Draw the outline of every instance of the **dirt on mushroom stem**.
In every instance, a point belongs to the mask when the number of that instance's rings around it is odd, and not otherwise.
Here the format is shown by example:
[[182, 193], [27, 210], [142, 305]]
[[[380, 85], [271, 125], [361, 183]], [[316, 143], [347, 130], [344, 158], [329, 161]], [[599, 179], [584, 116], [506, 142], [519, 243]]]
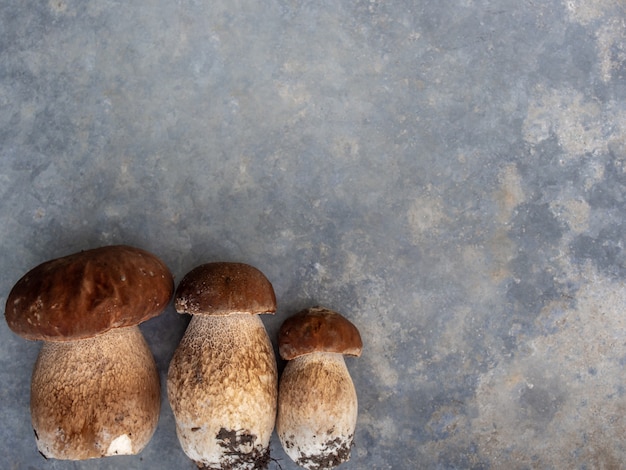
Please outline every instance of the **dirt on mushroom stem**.
[[200, 462], [195, 462], [200, 470], [239, 470], [243, 469], [256, 470], [262, 470], [267, 468], [271, 459], [269, 447], [264, 449], [258, 446], [251, 452], [241, 452], [238, 449], [241, 444], [251, 444], [256, 440], [256, 436], [222, 428], [221, 428], [216, 437], [220, 441], [220, 446], [226, 449], [227, 461], [223, 461], [219, 466], [205, 465]]

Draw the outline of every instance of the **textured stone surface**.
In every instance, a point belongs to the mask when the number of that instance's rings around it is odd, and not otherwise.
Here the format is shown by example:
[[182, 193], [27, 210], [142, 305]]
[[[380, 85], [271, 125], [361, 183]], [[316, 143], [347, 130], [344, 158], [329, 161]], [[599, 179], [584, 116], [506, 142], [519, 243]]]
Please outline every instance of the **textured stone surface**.
[[[434, 468], [620, 468], [626, 466], [626, 399], [622, 369], [626, 358], [626, 230], [626, 10], [621, 0], [475, 1], [470, 0], [319, 2], [284, 1], [134, 2], [52, 0], [0, 3], [0, 235], [3, 245], [0, 298], [3, 304], [13, 284], [29, 269], [46, 260], [100, 245], [124, 243], [150, 250], [166, 262], [178, 280], [199, 263], [219, 260], [247, 262], [261, 269], [273, 283], [279, 305], [277, 315], [262, 318], [274, 343], [282, 320], [301, 309], [319, 303], [340, 312], [359, 327], [364, 341], [363, 356], [346, 361], [359, 395], [359, 419], [349, 469]], [[140, 456], [112, 458], [83, 463], [45, 462], [36, 451], [28, 410], [29, 377], [40, 345], [18, 338], [0, 324], [0, 415], [3, 419], [1, 468], [194, 468], [178, 446], [172, 412], [165, 400], [155, 437]], [[170, 309], [142, 326], [164, 382], [167, 366], [188, 320]], [[283, 469], [293, 469], [274, 434], [271, 450]]]

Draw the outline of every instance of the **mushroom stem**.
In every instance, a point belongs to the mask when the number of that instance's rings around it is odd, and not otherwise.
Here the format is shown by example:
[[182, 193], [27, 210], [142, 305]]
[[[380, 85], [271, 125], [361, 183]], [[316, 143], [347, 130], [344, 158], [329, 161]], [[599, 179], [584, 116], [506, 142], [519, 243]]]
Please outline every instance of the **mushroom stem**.
[[32, 423], [39, 451], [47, 458], [79, 460], [106, 456], [139, 453], [148, 443], [156, 428], [160, 407], [160, 383], [155, 361], [142, 334], [137, 326], [115, 328], [92, 338], [62, 342], [45, 342], [41, 349], [33, 371], [31, 387], [31, 409]]
[[184, 452], [202, 468], [232, 468], [249, 469], [266, 468], [269, 461], [269, 442], [275, 421], [277, 388], [277, 369], [272, 345], [262, 322], [258, 316], [246, 313], [223, 316], [193, 316], [171, 362], [168, 374], [168, 397], [176, 419], [177, 434]]
[[357, 418], [357, 394], [342, 354], [327, 352], [313, 352], [290, 360], [286, 365], [281, 377], [279, 389], [278, 413], [276, 426], [278, 435], [287, 455], [304, 468], [317, 470], [333, 468], [349, 459]]

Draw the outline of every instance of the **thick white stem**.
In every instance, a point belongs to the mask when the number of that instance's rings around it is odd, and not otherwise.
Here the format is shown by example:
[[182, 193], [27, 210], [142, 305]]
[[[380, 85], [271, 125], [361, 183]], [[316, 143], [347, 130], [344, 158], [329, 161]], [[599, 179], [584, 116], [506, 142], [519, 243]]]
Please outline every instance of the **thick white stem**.
[[31, 386], [31, 415], [38, 448], [46, 457], [58, 459], [80, 460], [111, 455], [139, 453], [147, 444], [155, 431], [160, 411], [160, 382], [153, 356], [137, 326], [114, 329], [93, 338], [67, 342], [47, 342], [43, 344], [34, 368]]
[[358, 408], [356, 392], [342, 354], [316, 352], [295, 358], [287, 363], [280, 380], [277, 423], [277, 432], [285, 451], [298, 465], [311, 470], [330, 469], [349, 459], [356, 424]]
[[185, 453], [198, 464], [211, 468], [264, 468], [269, 459], [269, 442], [275, 423], [277, 388], [277, 371], [273, 348], [263, 324], [258, 316], [245, 313], [222, 316], [210, 316], [194, 315], [171, 361], [168, 376], [168, 397], [176, 419], [178, 438]]

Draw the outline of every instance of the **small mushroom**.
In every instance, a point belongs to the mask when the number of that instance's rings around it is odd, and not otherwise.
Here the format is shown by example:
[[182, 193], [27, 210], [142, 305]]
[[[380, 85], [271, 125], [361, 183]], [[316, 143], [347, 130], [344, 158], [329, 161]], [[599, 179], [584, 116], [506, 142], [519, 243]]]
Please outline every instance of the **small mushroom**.
[[301, 311], [284, 322], [279, 331], [279, 351], [282, 358], [288, 361], [280, 379], [276, 429], [283, 448], [289, 457], [300, 466], [312, 470], [331, 469], [349, 459], [357, 420], [357, 395], [343, 356], [361, 356], [362, 340], [356, 327], [337, 312], [321, 307], [313, 307]]
[[17, 282], [8, 296], [5, 314], [8, 325], [16, 333], [27, 339], [44, 341], [32, 374], [30, 407], [32, 423], [38, 449], [45, 458], [80, 460], [122, 454], [137, 454], [146, 446], [156, 429], [160, 407], [160, 382], [154, 358], [137, 324], [161, 313], [168, 304], [173, 292], [173, 279], [167, 267], [157, 258], [148, 252], [127, 246], [108, 246], [81, 252], [46, 262], [32, 269]]
[[170, 363], [167, 385], [168, 398], [175, 416], [177, 435], [184, 452], [201, 468], [211, 469], [216, 468], [259, 469], [266, 468], [269, 462], [269, 441], [275, 424], [277, 389], [277, 372], [275, 355], [265, 327], [257, 314], [274, 313], [276, 309], [275, 295], [271, 284], [258, 269], [243, 263], [216, 262], [198, 266], [187, 274], [178, 286], [175, 298], [175, 308], [180, 313], [189, 313], [193, 315], [185, 333]]

